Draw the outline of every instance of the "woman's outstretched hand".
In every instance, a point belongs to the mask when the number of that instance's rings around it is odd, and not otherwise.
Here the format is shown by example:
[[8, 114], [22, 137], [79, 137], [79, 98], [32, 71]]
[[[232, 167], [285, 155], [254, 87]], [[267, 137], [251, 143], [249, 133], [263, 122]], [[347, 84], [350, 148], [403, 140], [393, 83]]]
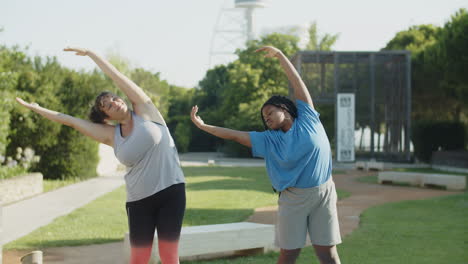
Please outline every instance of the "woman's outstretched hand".
[[64, 49], [64, 51], [68, 51], [75, 52], [75, 54], [80, 56], [84, 56], [88, 55], [89, 51], [88, 49], [75, 47], [68, 47]]
[[265, 57], [272, 58], [270, 57], [275, 57], [277, 54], [281, 52], [280, 50], [272, 46], [266, 46], [261, 48], [260, 48], [255, 51], [256, 52], [260, 52], [264, 51], [266, 52]]
[[198, 106], [193, 106], [191, 112], [191, 119], [194, 124], [199, 128], [205, 124], [201, 117], [196, 115], [198, 111]]
[[32, 110], [40, 105], [37, 105], [39, 104], [32, 102], [34, 103], [29, 103], [25, 101], [18, 97], [16, 97], [16, 101], [27, 108]]

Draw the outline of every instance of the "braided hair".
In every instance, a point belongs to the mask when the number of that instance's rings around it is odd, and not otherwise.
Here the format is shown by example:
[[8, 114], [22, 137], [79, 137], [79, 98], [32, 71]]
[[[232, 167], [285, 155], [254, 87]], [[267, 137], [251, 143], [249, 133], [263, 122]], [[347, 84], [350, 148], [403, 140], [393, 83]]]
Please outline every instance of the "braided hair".
[[266, 101], [261, 108], [260, 113], [265, 129], [265, 131], [269, 129], [265, 121], [263, 116], [262, 111], [265, 106], [270, 105], [286, 110], [293, 118], [297, 118], [298, 114], [297, 113], [297, 108], [293, 101], [288, 98], [284, 96], [278, 95], [274, 95]]

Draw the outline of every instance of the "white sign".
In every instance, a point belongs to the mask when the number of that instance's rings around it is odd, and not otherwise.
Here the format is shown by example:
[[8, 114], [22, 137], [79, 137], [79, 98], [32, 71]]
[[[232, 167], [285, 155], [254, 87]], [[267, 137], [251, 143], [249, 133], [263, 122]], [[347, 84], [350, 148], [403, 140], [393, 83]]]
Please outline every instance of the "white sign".
[[344, 162], [351, 162], [355, 161], [354, 133], [355, 127], [355, 95], [352, 93], [341, 93], [337, 95], [336, 109], [337, 113], [337, 140], [336, 138], [337, 146], [337, 161]]

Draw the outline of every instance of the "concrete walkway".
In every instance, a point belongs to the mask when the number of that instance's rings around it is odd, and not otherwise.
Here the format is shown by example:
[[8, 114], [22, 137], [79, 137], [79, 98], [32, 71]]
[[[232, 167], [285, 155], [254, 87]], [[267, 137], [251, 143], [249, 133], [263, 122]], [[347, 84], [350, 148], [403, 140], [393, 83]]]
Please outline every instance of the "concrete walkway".
[[124, 184], [123, 176], [123, 172], [117, 172], [109, 176], [102, 176], [75, 184], [70, 185], [56, 190], [38, 195], [25, 200], [8, 205], [3, 207], [3, 228], [2, 239], [3, 245], [30, 233], [40, 227], [48, 224], [58, 217], [69, 213], [76, 209], [81, 207], [101, 196], [115, 189]]

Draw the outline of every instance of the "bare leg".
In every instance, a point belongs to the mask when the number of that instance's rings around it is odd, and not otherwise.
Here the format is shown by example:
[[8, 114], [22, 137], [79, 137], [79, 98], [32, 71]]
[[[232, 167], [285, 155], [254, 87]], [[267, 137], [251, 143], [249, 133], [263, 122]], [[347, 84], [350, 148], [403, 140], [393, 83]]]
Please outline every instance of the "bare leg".
[[160, 259], [162, 264], [179, 264], [178, 247], [179, 240], [172, 241], [170, 241], [159, 239], [158, 242]]
[[336, 247], [337, 246], [325, 246], [313, 245], [316, 254], [321, 264], [339, 264], [341, 263], [339, 257]]
[[296, 260], [300, 253], [301, 249], [302, 248], [297, 248], [299, 249], [294, 249], [290, 250], [282, 249], [280, 251], [280, 255], [278, 259], [277, 264], [293, 264], [297, 261]]
[[146, 246], [148, 247], [132, 247], [131, 250], [131, 256], [130, 263], [133, 264], [146, 264], [150, 261], [152, 247], [150, 246]]

